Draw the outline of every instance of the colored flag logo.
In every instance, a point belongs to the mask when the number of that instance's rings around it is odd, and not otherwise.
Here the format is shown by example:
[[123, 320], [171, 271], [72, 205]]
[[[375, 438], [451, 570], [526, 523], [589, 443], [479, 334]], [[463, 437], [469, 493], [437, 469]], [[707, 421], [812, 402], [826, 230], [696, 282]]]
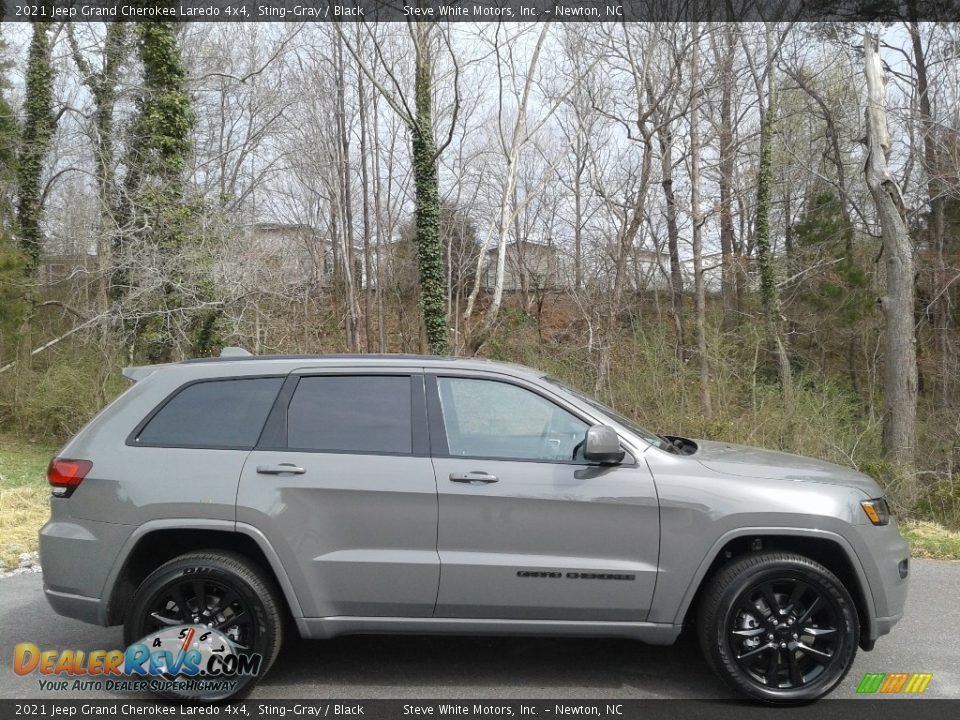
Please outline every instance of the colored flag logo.
[[919, 694], [924, 692], [933, 677], [933, 673], [914, 673], [901, 672], [897, 673], [866, 673], [857, 689], [857, 693], [864, 694]]

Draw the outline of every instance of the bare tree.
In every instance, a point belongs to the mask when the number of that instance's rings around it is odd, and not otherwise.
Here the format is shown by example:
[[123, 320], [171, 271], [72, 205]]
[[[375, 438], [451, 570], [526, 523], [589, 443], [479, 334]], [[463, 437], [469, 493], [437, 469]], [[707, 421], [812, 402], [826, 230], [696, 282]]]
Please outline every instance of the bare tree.
[[[506, 162], [506, 172], [501, 193], [497, 219], [495, 223], [497, 256], [496, 275], [492, 300], [479, 327], [471, 331], [467, 343], [467, 349], [472, 355], [486, 342], [495, 327], [502, 302], [506, 267], [506, 249], [512, 221], [516, 219], [519, 209], [516, 194], [516, 184], [521, 152], [536, 132], [526, 125], [528, 108], [542, 49], [550, 27], [550, 23], [543, 23], [528, 64], [509, 134], [505, 134], [503, 126], [504, 117], [503, 72], [499, 74], [501, 88], [498, 113], [499, 145]], [[480, 252], [474, 286], [468, 299], [464, 319], [469, 319], [473, 313], [488, 258], [486, 252]], [[500, 40], [500, 25], [498, 25], [494, 46], [500, 68], [499, 58], [502, 47]], [[531, 195], [524, 201], [529, 202]], [[555, 110], [557, 103], [550, 110]], [[542, 126], [542, 121], [535, 126]]]
[[913, 255], [901, 192], [887, 165], [891, 150], [891, 139], [888, 131], [886, 112], [886, 83], [879, 53], [879, 37], [868, 32], [864, 35], [865, 71], [868, 92], [866, 115], [867, 134], [866, 179], [877, 210], [886, 261], [886, 293], [880, 302], [886, 320], [885, 387], [886, 418], [884, 437], [884, 451], [908, 473], [912, 473], [914, 461], [917, 390], [917, 372], [914, 327], [914, 282]]
[[713, 416], [710, 382], [709, 362], [707, 354], [706, 325], [706, 292], [703, 265], [702, 230], [705, 220], [700, 206], [701, 198], [700, 158], [701, 153], [700, 130], [701, 75], [699, 50], [701, 41], [697, 25], [694, 24], [689, 73], [691, 98], [690, 103], [690, 172], [693, 270], [694, 278], [695, 325], [698, 371], [699, 369], [701, 409], [705, 419]]

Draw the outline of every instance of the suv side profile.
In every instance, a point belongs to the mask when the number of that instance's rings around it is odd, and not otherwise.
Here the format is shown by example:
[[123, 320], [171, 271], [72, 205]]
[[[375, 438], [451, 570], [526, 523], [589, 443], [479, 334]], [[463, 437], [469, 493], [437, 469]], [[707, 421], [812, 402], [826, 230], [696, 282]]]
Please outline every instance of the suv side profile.
[[[735, 691], [767, 703], [806, 702], [826, 695], [844, 678], [859, 648], [867, 650], [901, 618], [908, 586], [908, 550], [874, 480], [847, 468], [793, 455], [650, 433], [602, 404], [530, 368], [478, 360], [419, 356], [254, 356], [234, 348], [219, 358], [124, 370], [136, 383], [83, 428], [50, 464], [51, 518], [39, 535], [45, 595], [57, 613], [106, 626], [123, 624], [127, 644], [170, 626], [193, 623], [216, 628], [242, 650], [262, 655], [261, 677], [279, 653], [284, 622], [291, 622], [305, 639], [356, 633], [433, 633], [628, 637], [654, 644], [672, 644], [686, 625], [694, 625], [709, 666]], [[249, 692], [256, 678], [239, 686], [236, 696]]]

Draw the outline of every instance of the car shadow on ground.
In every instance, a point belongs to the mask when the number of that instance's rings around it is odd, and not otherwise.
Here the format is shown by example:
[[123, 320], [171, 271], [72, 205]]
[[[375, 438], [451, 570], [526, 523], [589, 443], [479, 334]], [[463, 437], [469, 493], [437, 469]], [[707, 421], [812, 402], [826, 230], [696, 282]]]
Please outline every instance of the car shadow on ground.
[[255, 692], [255, 697], [341, 697], [530, 698], [534, 697], [705, 698], [730, 698], [734, 697], [708, 669], [692, 633], [685, 633], [674, 646], [658, 647], [627, 640], [609, 639], [430, 636], [348, 636], [325, 641], [304, 641], [289, 633], [274, 667]]

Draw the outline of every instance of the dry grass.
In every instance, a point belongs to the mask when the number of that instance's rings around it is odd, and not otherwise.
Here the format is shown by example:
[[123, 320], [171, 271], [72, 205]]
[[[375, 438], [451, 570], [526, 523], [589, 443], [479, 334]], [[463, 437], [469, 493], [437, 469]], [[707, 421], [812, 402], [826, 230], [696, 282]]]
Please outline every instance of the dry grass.
[[905, 521], [900, 526], [901, 532], [910, 543], [912, 556], [919, 558], [950, 560], [960, 559], [960, 532], [951, 531], [935, 523], [919, 521]]
[[46, 445], [29, 443], [3, 434], [0, 438], [0, 569], [11, 569], [16, 567], [19, 553], [37, 550], [38, 531], [49, 515], [49, 489], [46, 482], [46, 466], [56, 449]]

